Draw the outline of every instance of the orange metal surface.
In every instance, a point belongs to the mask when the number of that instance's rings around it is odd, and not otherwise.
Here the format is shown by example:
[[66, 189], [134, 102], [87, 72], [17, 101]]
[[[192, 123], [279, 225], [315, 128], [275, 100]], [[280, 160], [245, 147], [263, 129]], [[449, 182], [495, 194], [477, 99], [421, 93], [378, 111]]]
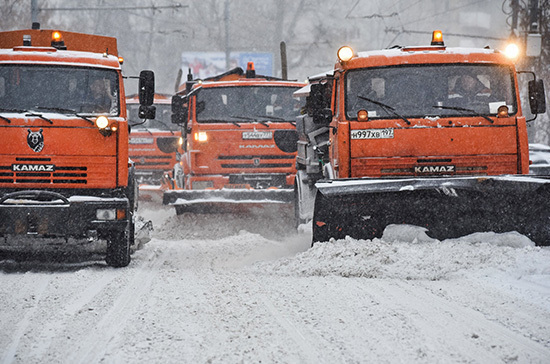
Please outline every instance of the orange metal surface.
[[[39, 112], [52, 122], [27, 113], [10, 113], [2, 112], [2, 116], [6, 117], [11, 121], [0, 120], [0, 188], [21, 188], [30, 189], [53, 188], [102, 188], [109, 189], [128, 186], [128, 128], [126, 118], [125, 100], [121, 98], [117, 104], [121, 106], [117, 116], [108, 116], [110, 124], [117, 126], [117, 130], [106, 136], [102, 135], [93, 123], [97, 117], [88, 117], [89, 121], [65, 114], [45, 111]], [[118, 73], [118, 95], [124, 95], [124, 86], [119, 63], [116, 57], [117, 49], [115, 38], [68, 32], [62, 32], [68, 51], [49, 48], [52, 30], [23, 30], [0, 33], [0, 64], [34, 64], [58, 66], [85, 67], [97, 66], [114, 70]], [[36, 151], [31, 148], [28, 139], [29, 133], [39, 133], [43, 139], [43, 147]], [[22, 47], [24, 35], [31, 35], [33, 47]], [[102, 55], [108, 50], [109, 56]]]
[[[409, 118], [411, 125], [407, 125], [403, 119], [370, 120], [363, 122], [347, 121], [343, 112], [334, 117], [331, 125], [339, 131], [331, 137], [331, 161], [339, 178], [370, 176], [375, 177], [390, 175], [414, 175], [414, 166], [418, 165], [420, 160], [436, 162], [420, 162], [421, 165], [452, 164], [461, 172], [457, 174], [484, 174], [488, 175], [528, 173], [528, 145], [525, 119], [521, 114], [521, 107], [518, 101], [518, 112], [509, 118], [494, 118], [493, 124], [481, 117], [464, 115], [434, 120], [426, 118], [419, 119]], [[502, 54], [493, 50], [479, 50], [437, 47], [434, 51], [427, 47], [419, 48], [411, 47], [404, 50], [396, 49], [359, 53], [359, 56], [345, 63], [337, 63], [335, 67], [335, 87], [339, 87], [337, 106], [333, 104], [333, 111], [345, 109], [345, 86], [343, 76], [348, 70], [375, 67], [422, 64], [466, 64], [487, 63], [507, 65], [513, 67], [513, 63]], [[385, 129], [392, 129], [395, 137], [388, 139], [350, 139], [350, 130]], [[516, 100], [519, 100], [517, 82], [514, 76]]]
[[[197, 181], [209, 181], [213, 189], [228, 188], [253, 188], [252, 184], [240, 181], [238, 176], [269, 175], [277, 175], [285, 181], [285, 188], [292, 188], [296, 172], [295, 163], [296, 152], [288, 153], [281, 151], [272, 138], [265, 140], [243, 140], [243, 132], [263, 132], [290, 131], [295, 130], [295, 126], [288, 122], [270, 122], [267, 126], [257, 122], [240, 122], [238, 126], [230, 122], [208, 123], [198, 123], [195, 117], [196, 103], [194, 97], [190, 101], [191, 115], [189, 119], [186, 150], [181, 151], [182, 156], [180, 162], [183, 171], [186, 176], [184, 189], [193, 189], [193, 183]], [[232, 74], [212, 82], [203, 82], [194, 86], [198, 88], [273, 86], [292, 87], [298, 89], [305, 84], [291, 81], [237, 77]], [[208, 139], [204, 142], [195, 140], [194, 135], [200, 132], [206, 132]]]
[[[64, 43], [69, 51], [76, 51], [96, 53], [101, 54], [106, 53], [110, 55], [118, 56], [117, 43], [116, 38], [111, 37], [64, 31], [60, 31], [62, 35]], [[0, 48], [10, 48], [23, 46], [23, 35], [30, 35], [32, 47], [51, 47], [52, 35], [56, 30], [40, 29], [29, 29], [25, 30], [20, 30], [1, 32], [0, 43]]]

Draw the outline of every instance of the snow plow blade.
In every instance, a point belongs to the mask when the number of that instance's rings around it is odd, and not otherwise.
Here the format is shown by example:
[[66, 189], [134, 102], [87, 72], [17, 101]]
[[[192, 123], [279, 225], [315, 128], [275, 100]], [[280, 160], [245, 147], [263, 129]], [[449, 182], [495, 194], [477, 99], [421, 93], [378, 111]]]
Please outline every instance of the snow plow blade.
[[468, 177], [366, 179], [330, 181], [321, 181], [316, 184], [317, 190], [313, 221], [313, 242], [327, 241], [331, 238], [340, 239], [348, 236], [358, 239], [370, 239], [382, 236], [385, 227], [391, 224], [408, 224], [426, 228], [428, 236], [438, 239], [455, 238], [477, 232], [495, 232], [499, 233], [516, 231], [528, 237], [537, 245], [550, 245], [550, 180], [517, 175], [506, 176]]
[[149, 185], [143, 184], [139, 186], [139, 200], [144, 201], [149, 201], [155, 203], [161, 204], [163, 197], [163, 190], [164, 192], [163, 186], [159, 185]]
[[293, 190], [287, 189], [264, 189], [260, 190], [246, 189], [222, 189], [218, 190], [169, 190], [164, 192], [163, 199], [163, 204], [175, 206], [177, 214], [188, 212], [203, 212], [203, 213], [232, 211], [254, 207], [260, 207], [277, 204], [282, 205], [291, 204], [293, 200]]

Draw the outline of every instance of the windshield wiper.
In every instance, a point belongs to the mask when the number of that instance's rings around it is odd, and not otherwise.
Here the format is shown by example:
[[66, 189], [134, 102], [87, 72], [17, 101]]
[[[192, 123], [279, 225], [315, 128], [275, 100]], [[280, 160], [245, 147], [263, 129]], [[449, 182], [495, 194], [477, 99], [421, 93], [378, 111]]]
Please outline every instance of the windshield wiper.
[[[22, 109], [4, 108], [0, 108], [0, 112], [20, 113], [28, 112], [27, 111], [27, 110]], [[5, 117], [0, 115], [0, 119], [4, 120], [8, 123], [11, 123], [11, 120]]]
[[57, 113], [74, 115], [94, 125], [94, 122], [86, 117], [79, 114], [74, 110], [72, 109], [63, 108], [55, 107], [49, 107], [39, 106], [34, 109], [41, 110], [52, 111]]
[[172, 135], [175, 135], [173, 131], [171, 130], [169, 125], [168, 125], [164, 122], [162, 120], [154, 119], [152, 119], [156, 121], [162, 125], [166, 127], [166, 130], [170, 131]]
[[27, 116], [34, 116], [44, 120], [50, 123], [51, 124], [53, 124], [53, 121], [45, 117], [41, 114], [32, 112], [33, 111], [29, 111], [29, 112], [24, 115]]
[[411, 122], [406, 118], [395, 111], [395, 108], [392, 107], [383, 103], [377, 101], [360, 95], [357, 95], [358, 98], [363, 100], [368, 101], [383, 108], [387, 112], [391, 113], [396, 116], [403, 120], [409, 125], [411, 125]]
[[484, 115], [474, 110], [466, 108], [449, 106], [435, 105], [434, 104], [433, 108], [446, 109], [450, 110], [463, 111], [470, 113], [471, 114], [469, 115], [482, 117], [492, 123], [495, 121]]
[[285, 119], [280, 117], [272, 116], [264, 115], [266, 116], [259, 116], [257, 117], [264, 118], [270, 120], [276, 121], [287, 122], [294, 126], [296, 126], [296, 124], [294, 121]]
[[[230, 120], [228, 120], [220, 118], [215, 118], [217, 119], [202, 119], [198, 121], [201, 122], [207, 122], [205, 123], [212, 122], [226, 122], [228, 121], [235, 125], [239, 127], [241, 127], [241, 125], [234, 121]], [[226, 116], [229, 117], [236, 118], [238, 117], [230, 116]]]

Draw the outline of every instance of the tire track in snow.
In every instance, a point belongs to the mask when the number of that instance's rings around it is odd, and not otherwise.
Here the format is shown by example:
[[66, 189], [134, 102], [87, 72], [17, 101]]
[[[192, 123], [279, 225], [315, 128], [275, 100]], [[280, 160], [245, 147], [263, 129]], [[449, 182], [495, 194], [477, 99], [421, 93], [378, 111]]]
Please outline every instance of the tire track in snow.
[[102, 276], [82, 291], [65, 305], [60, 314], [50, 318], [51, 319], [42, 325], [43, 329], [42, 334], [38, 336], [40, 339], [40, 345], [29, 353], [29, 357], [41, 358], [48, 352], [55, 337], [61, 335], [62, 331], [66, 328], [68, 321], [76, 319], [74, 316], [104, 290], [118, 275], [116, 270], [106, 271], [101, 272]]
[[[132, 279], [117, 296], [108, 312], [101, 318], [95, 327], [91, 328], [89, 333], [86, 337], [79, 340], [80, 344], [65, 361], [68, 363], [80, 363], [84, 364], [101, 362], [105, 356], [110, 342], [116, 337], [119, 332], [123, 330], [129, 317], [134, 314], [141, 298], [149, 289], [152, 283], [153, 279], [157, 276], [159, 268], [164, 264], [170, 254], [170, 250], [166, 250], [157, 255], [154, 250], [144, 259], [149, 263], [142, 267], [136, 272], [133, 270], [125, 270], [125, 274], [132, 274]], [[119, 324], [112, 324], [117, 321]]]
[[[383, 304], [394, 307], [396, 311], [406, 311], [410, 321], [415, 322], [414, 326], [423, 329], [421, 333], [429, 337], [431, 342], [437, 343], [441, 351], [443, 344], [449, 344], [445, 350], [451, 351], [455, 350], [470, 355], [463, 360], [474, 360], [480, 362], [492, 362], [502, 360], [508, 354], [512, 360], [517, 354], [527, 355], [522, 359], [531, 362], [543, 362], [550, 357], [550, 349], [541, 344], [526, 337], [489, 318], [481, 311], [455, 302], [451, 299], [436, 295], [428, 288], [420, 283], [414, 286], [407, 282], [396, 282], [390, 285], [375, 282], [385, 295]], [[398, 307], [397, 302], [406, 302], [406, 307]], [[407, 299], [402, 299], [405, 294]]]
[[34, 303], [32, 307], [26, 311], [26, 313], [22, 319], [18, 324], [12, 336], [12, 341], [5, 351], [2, 357], [2, 363], [5, 364], [12, 363], [16, 358], [17, 349], [21, 340], [29, 326], [32, 317], [35, 313], [40, 305], [40, 301], [45, 290], [51, 279], [51, 276], [43, 276], [35, 282], [35, 289], [31, 290], [34, 292]]
[[[296, 345], [301, 349], [301, 353], [304, 357], [301, 359], [306, 363], [325, 363], [326, 359], [318, 355], [318, 350], [311, 343], [311, 339], [308, 340], [302, 329], [301, 329], [287, 318], [287, 314], [283, 313], [274, 306], [272, 301], [264, 295], [260, 297], [264, 306], [280, 325], [289, 335]], [[309, 335], [311, 338], [312, 334], [310, 331]]]

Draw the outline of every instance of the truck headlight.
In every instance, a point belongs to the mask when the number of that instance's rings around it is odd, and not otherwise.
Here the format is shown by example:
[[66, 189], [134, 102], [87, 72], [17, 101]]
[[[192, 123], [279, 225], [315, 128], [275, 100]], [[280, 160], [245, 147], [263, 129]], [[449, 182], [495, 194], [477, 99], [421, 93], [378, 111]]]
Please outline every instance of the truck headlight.
[[100, 116], [96, 119], [95, 123], [96, 125], [99, 129], [106, 129], [109, 124], [109, 120], [104, 116]]
[[206, 142], [208, 139], [207, 133], [205, 132], [198, 132], [194, 134], [194, 140], [197, 141], [202, 142]]
[[96, 216], [97, 220], [102, 220], [111, 221], [116, 219], [116, 209], [97, 209], [96, 212]]

